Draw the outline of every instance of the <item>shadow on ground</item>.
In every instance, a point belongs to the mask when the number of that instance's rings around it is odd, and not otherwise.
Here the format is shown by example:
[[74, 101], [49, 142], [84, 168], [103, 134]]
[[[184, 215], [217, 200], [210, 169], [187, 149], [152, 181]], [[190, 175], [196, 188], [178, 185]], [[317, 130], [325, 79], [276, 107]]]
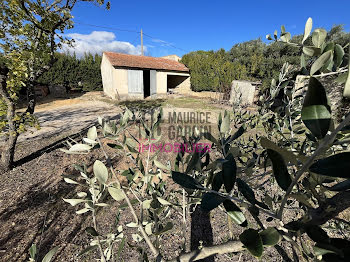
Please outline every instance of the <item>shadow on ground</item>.
[[166, 101], [165, 99], [151, 99], [149, 100], [128, 100], [122, 101], [117, 103], [117, 105], [122, 106], [124, 106], [130, 109], [131, 110], [137, 110], [146, 111], [148, 112], [155, 109], [160, 107], [164, 105]]

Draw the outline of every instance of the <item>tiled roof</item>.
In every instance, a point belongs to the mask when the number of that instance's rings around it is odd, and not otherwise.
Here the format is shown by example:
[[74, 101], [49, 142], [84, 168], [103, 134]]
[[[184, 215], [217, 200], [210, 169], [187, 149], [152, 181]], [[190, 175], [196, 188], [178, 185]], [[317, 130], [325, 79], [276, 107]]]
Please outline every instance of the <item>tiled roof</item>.
[[124, 54], [111, 52], [104, 52], [104, 53], [110, 62], [113, 66], [122, 67], [140, 68], [151, 69], [165, 70], [176, 71], [189, 72], [189, 70], [186, 66], [181, 63], [176, 61], [163, 58], [150, 57], [146, 56], [141, 56]]

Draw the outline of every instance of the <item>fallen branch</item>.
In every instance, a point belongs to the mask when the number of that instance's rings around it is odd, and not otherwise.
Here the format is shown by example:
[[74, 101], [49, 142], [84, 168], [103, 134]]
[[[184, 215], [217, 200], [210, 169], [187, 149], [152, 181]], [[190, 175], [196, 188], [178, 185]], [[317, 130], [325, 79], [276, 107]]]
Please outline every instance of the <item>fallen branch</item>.
[[[204, 247], [200, 249], [192, 251], [188, 253], [183, 254], [169, 261], [172, 262], [185, 262], [196, 261], [217, 254], [223, 254], [242, 251], [244, 249], [243, 244], [239, 241], [230, 241], [225, 243], [213, 246]], [[166, 260], [162, 260], [160, 261], [164, 261]]]

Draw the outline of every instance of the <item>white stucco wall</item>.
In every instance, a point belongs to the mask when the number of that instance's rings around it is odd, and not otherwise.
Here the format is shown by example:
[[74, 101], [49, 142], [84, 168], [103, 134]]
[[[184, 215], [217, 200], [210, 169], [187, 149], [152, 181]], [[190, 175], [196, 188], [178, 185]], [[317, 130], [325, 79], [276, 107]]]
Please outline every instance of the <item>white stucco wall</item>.
[[101, 71], [103, 87], [103, 90], [105, 94], [113, 99], [119, 99], [123, 97], [127, 97], [128, 95], [128, 81], [127, 70], [113, 67], [104, 53], [103, 55], [101, 65]]
[[114, 86], [113, 85], [114, 91], [115, 89], [119, 96], [118, 98], [120, 98], [124, 97], [128, 95], [128, 73], [127, 69], [114, 68], [113, 72], [113, 76]]
[[116, 94], [114, 90], [114, 86], [113, 75], [114, 68], [109, 61], [105, 54], [103, 54], [101, 64], [101, 74], [102, 78], [103, 88], [104, 93], [113, 99], [117, 98], [116, 97]]
[[167, 93], [167, 72], [157, 71], [156, 75], [157, 83], [157, 95], [166, 95]]
[[[103, 54], [101, 65], [101, 73], [102, 77], [103, 89], [105, 94], [113, 99], [142, 99], [144, 94], [129, 94], [128, 89], [128, 69], [120, 68], [116, 68], [112, 66], [107, 57]], [[156, 71], [156, 95], [153, 97], [166, 96], [168, 91], [167, 84], [167, 75], [174, 75], [185, 76], [189, 77], [175, 88], [178, 93], [186, 93], [191, 92], [190, 87], [190, 77], [189, 73], [180, 73], [168, 71]]]

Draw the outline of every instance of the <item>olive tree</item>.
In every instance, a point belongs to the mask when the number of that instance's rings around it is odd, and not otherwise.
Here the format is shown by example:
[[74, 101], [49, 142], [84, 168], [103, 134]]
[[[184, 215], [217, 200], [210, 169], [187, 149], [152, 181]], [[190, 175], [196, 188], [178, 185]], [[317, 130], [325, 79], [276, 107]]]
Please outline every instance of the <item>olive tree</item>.
[[[85, 230], [94, 238], [89, 245], [81, 254], [98, 249], [100, 261], [118, 260], [126, 242], [140, 252], [142, 261], [148, 261], [149, 254], [157, 261], [195, 261], [216, 254], [247, 251], [255, 257], [260, 258], [266, 249], [281, 245], [290, 247], [295, 257], [310, 261], [348, 261], [350, 242], [338, 232], [345, 228], [348, 232], [349, 220], [338, 217], [340, 213], [350, 207], [350, 164], [349, 141], [350, 113], [346, 114], [338, 125], [334, 122], [325, 89], [320, 79], [327, 76], [340, 75], [337, 80], [344, 83], [344, 96], [348, 96], [349, 82], [349, 59], [345, 52], [349, 45], [339, 46], [326, 41], [325, 30], [315, 29], [310, 37], [313, 22], [310, 18], [306, 23], [304, 37], [301, 43], [290, 43], [291, 36], [283, 26], [279, 37], [277, 31], [273, 34], [275, 41], [295, 45], [303, 51], [300, 68], [284, 64], [278, 79], [272, 80], [270, 89], [264, 91], [260, 98], [259, 113], [244, 113], [237, 108], [219, 115], [217, 122], [217, 134], [207, 132], [202, 135], [196, 131], [189, 137], [183, 137], [182, 143], [194, 147], [198, 141], [210, 141], [212, 149], [199, 152], [195, 150], [179, 151], [173, 163], [161, 163], [157, 158], [159, 153], [150, 152], [149, 146], [145, 153], [137, 150], [141, 143], [151, 145], [162, 139], [157, 130], [161, 124], [162, 110], [157, 111], [148, 120], [140, 116], [139, 112], [126, 109], [119, 121], [110, 121], [99, 119], [100, 128], [92, 127], [82, 142], [68, 143], [69, 149], [63, 151], [73, 154], [88, 153], [96, 148], [101, 148], [106, 159], [95, 161], [91, 172], [85, 167], [76, 167], [80, 172], [79, 176], [71, 175], [64, 178], [67, 183], [78, 184], [86, 187], [86, 191], [77, 193], [77, 198], [64, 200], [73, 206], [82, 205], [76, 214], [91, 213], [92, 225]], [[234, 223], [241, 228], [242, 233], [223, 243], [213, 246], [205, 246], [187, 253], [185, 247], [188, 212], [191, 205], [199, 205], [206, 213], [220, 208], [226, 213], [228, 220], [228, 232]], [[107, 233], [98, 226], [96, 217], [100, 208], [108, 208], [110, 199], [123, 203], [131, 211], [133, 222], [119, 226]], [[163, 235], [173, 228], [175, 223], [165, 221], [170, 213], [182, 214], [181, 221], [183, 248], [182, 253], [166, 259], [161, 251]], [[127, 170], [118, 170], [106, 150], [107, 146], [131, 159]], [[304, 75], [308, 87], [301, 90], [294, 88], [295, 75]], [[135, 244], [123, 234], [124, 226], [136, 229], [131, 238]], [[165, 173], [169, 174], [180, 189], [167, 185]], [[131, 132], [137, 123], [141, 123], [139, 138]], [[264, 133], [253, 133], [247, 132], [262, 125]], [[99, 139], [106, 137], [107, 145]], [[122, 176], [128, 181], [121, 183]], [[148, 253], [142, 243], [149, 247]]]
[[[78, 2], [89, 2], [101, 5], [105, 4], [103, 0], [46, 0], [42, 1], [36, 0], [6, 0], [0, 2], [0, 37], [1, 35], [0, 48], [3, 62], [1, 66], [0, 77], [0, 132], [6, 139], [5, 145], [2, 152], [1, 159], [1, 164], [5, 169], [9, 169], [12, 165], [15, 147], [18, 136], [20, 132], [24, 131], [26, 125], [36, 123], [33, 115], [36, 102], [34, 88], [37, 79], [56, 62], [55, 53], [63, 44], [70, 44], [72, 41], [63, 37], [64, 31], [73, 27], [73, 24], [71, 11]], [[27, 109], [22, 113], [16, 113], [16, 105], [18, 101], [18, 94], [21, 88], [26, 88], [27, 94]], [[107, 3], [107, 8], [109, 8], [109, 3]]]

